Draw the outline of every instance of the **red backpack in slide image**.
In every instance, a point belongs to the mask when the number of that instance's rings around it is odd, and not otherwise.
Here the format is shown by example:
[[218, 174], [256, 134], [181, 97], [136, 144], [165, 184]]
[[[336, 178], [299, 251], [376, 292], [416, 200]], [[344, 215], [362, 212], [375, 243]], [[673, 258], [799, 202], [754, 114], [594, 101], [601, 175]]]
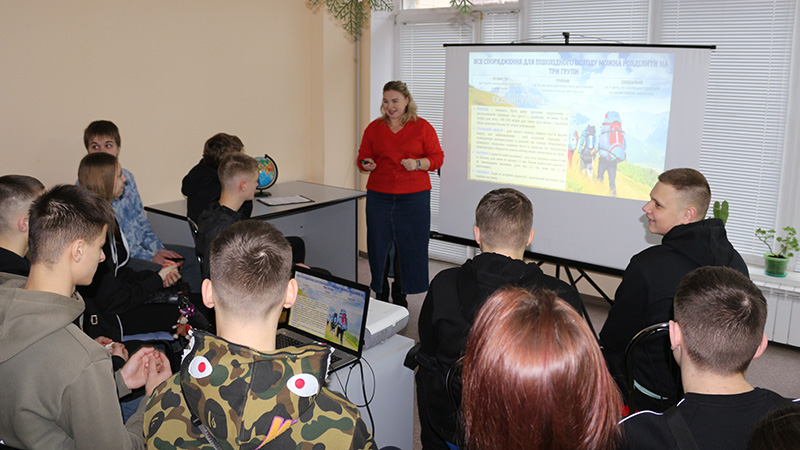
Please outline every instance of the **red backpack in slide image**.
[[620, 162], [626, 160], [626, 142], [624, 137], [624, 133], [621, 127], [621, 122], [619, 114], [614, 111], [608, 111], [605, 116], [604, 122], [601, 129], [601, 134], [598, 145], [599, 157], [612, 161]]

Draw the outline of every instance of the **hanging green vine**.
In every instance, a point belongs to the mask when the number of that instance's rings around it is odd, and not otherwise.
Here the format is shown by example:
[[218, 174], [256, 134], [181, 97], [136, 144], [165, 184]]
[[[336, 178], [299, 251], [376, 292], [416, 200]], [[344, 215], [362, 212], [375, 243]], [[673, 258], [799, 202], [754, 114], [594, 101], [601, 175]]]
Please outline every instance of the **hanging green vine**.
[[457, 8], [461, 14], [469, 14], [473, 5], [471, 0], [450, 0], [451, 6]]
[[[360, 38], [362, 29], [367, 25], [370, 16], [369, 11], [391, 11], [393, 7], [393, 0], [308, 0], [308, 4], [311, 9], [317, 10], [324, 4], [329, 12], [342, 23], [344, 30], [354, 39]], [[473, 4], [471, 0], [450, 0], [451, 6], [455, 8], [462, 14], [470, 14]]]
[[313, 9], [318, 9], [324, 4], [329, 12], [331, 14], [342, 23], [344, 30], [354, 39], [360, 38], [362, 29], [368, 24], [370, 10], [375, 11], [388, 11], [392, 10], [392, 0], [308, 0], [309, 7]]

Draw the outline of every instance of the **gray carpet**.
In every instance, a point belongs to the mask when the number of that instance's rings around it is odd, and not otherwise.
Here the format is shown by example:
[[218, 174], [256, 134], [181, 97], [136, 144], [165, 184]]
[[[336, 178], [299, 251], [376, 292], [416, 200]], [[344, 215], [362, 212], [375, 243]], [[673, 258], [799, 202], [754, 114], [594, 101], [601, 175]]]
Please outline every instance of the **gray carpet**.
[[[769, 347], [761, 357], [753, 361], [747, 374], [747, 378], [751, 385], [770, 389], [785, 397], [794, 398], [800, 398], [800, 348], [770, 343]], [[598, 333], [602, 327], [608, 314], [609, 306], [605, 301], [598, 297], [584, 295], [584, 301], [588, 312], [595, 329]], [[418, 342], [419, 337], [417, 323], [420, 310], [425, 294], [408, 295], [409, 309], [409, 319], [408, 326], [399, 333]], [[367, 259], [359, 257], [358, 268], [358, 282], [369, 285], [370, 275]], [[455, 266], [452, 264], [431, 260], [429, 266], [429, 271], [431, 280], [440, 270]], [[415, 413], [414, 421], [414, 450], [421, 449], [419, 438], [419, 420]], [[416, 414], [416, 397], [415, 399], [415, 412]]]

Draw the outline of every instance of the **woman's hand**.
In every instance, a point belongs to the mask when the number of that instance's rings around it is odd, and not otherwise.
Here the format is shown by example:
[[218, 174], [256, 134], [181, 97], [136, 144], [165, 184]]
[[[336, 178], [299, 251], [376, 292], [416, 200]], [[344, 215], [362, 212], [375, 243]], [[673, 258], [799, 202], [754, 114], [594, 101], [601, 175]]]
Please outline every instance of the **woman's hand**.
[[365, 158], [360, 160], [363, 170], [369, 172], [373, 171], [378, 166], [372, 158]]
[[414, 171], [418, 169], [418, 164], [417, 159], [415, 159], [408, 158], [400, 161], [401, 165], [408, 171]]
[[163, 267], [158, 273], [162, 279], [164, 287], [168, 287], [173, 285], [181, 278], [181, 274], [178, 270], [180, 264], [175, 263]]

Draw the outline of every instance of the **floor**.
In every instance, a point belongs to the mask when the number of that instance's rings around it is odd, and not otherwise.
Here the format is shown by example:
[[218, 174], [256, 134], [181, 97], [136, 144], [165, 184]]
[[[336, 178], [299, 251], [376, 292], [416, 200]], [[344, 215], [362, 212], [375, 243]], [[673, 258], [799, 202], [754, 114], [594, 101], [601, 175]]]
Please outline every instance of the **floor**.
[[[800, 398], [800, 348], [770, 343], [769, 347], [761, 357], [753, 361], [747, 373], [747, 379], [752, 385], [770, 389], [785, 397], [794, 398]], [[597, 297], [584, 296], [584, 301], [592, 323], [597, 333], [602, 328], [609, 310], [609, 304]], [[407, 327], [399, 333], [414, 340], [419, 340], [417, 325], [420, 310], [425, 294], [408, 295], [409, 309], [409, 321]], [[358, 282], [369, 285], [370, 275], [367, 259], [359, 257], [358, 266]], [[429, 271], [431, 280], [439, 271], [455, 266], [449, 263], [431, 260], [429, 266]], [[419, 421], [415, 413], [414, 422], [414, 450], [422, 449], [419, 439]]]

